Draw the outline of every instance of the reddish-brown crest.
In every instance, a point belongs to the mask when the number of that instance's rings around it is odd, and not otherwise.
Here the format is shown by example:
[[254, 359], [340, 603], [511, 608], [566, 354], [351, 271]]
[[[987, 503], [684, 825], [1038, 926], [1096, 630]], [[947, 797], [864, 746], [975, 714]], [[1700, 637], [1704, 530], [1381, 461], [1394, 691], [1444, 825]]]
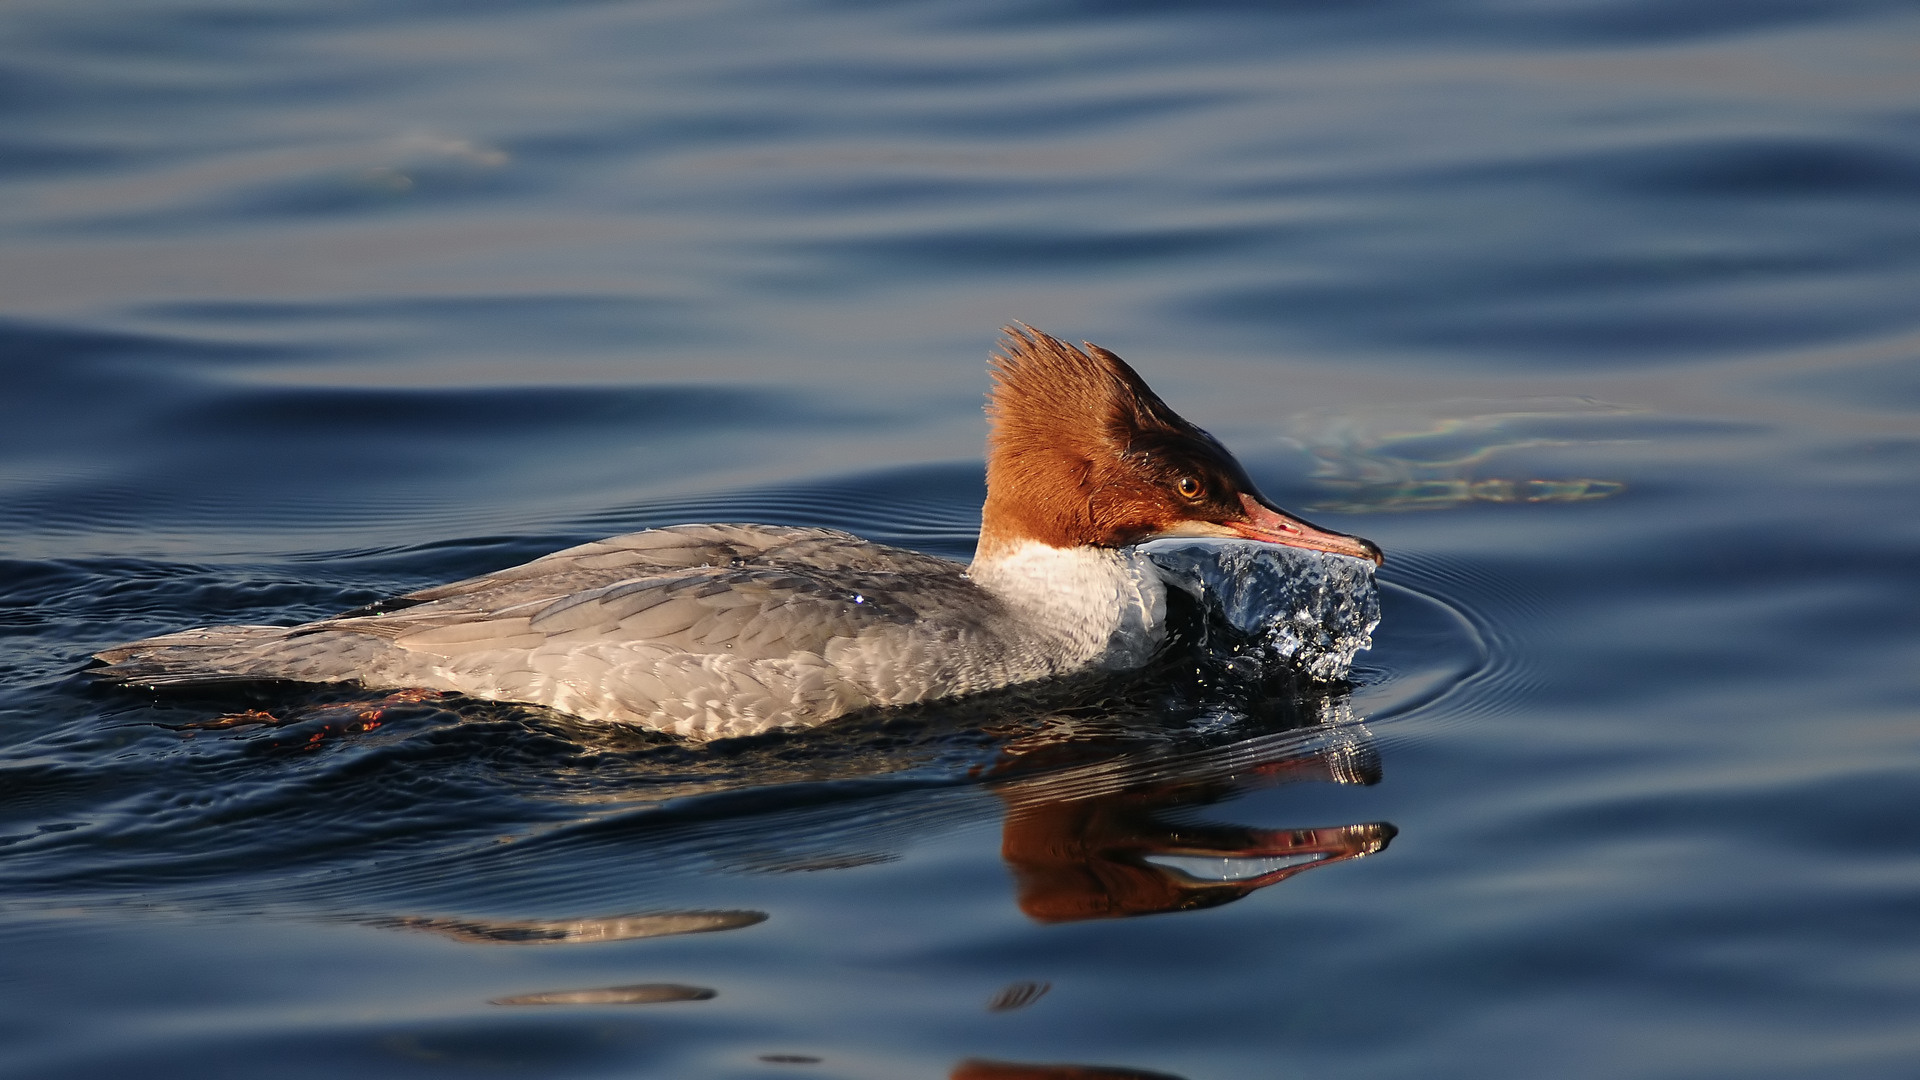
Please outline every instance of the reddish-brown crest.
[[[1128, 544], [1181, 519], [1240, 515], [1238, 503], [1228, 495], [1252, 488], [1237, 464], [1210, 436], [1177, 415], [1117, 355], [1090, 344], [1083, 350], [1026, 326], [1010, 326], [991, 367], [994, 382], [987, 409], [989, 421], [987, 492], [981, 540], [982, 553], [1030, 539], [1057, 547]], [[1173, 494], [1180, 477], [1193, 476], [1206, 484], [1206, 498], [1196, 501]]]

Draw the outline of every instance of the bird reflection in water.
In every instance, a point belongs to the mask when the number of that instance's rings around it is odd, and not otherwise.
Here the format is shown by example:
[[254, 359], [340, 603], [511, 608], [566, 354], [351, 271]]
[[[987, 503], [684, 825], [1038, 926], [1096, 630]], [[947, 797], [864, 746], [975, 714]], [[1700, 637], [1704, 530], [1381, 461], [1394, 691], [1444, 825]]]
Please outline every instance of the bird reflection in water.
[[[1367, 730], [1352, 717], [1343, 696], [1295, 704], [1297, 725], [1269, 725], [1264, 733], [1231, 741], [1180, 736], [1141, 737], [1139, 728], [1108, 726], [1106, 711], [1090, 726], [1062, 713], [1010, 740], [980, 778], [1004, 808], [1000, 853], [1015, 880], [1017, 905], [1028, 917], [1045, 924], [1214, 908], [1312, 869], [1381, 852], [1398, 831], [1390, 823], [1311, 824], [1278, 828], [1190, 821], [1182, 812], [1251, 790], [1307, 781], [1370, 785], [1380, 781], [1380, 765]], [[490, 920], [409, 916], [364, 919], [379, 926], [424, 930], [476, 944], [549, 944], [609, 941], [734, 929], [761, 922], [767, 915], [751, 911], [620, 913], [600, 918]], [[826, 868], [885, 860], [884, 848], [865, 851], [873, 833], [854, 827], [835, 831], [831, 851], [787, 851], [779, 867]], [[739, 828], [717, 832], [706, 839], [762, 845], [770, 830]], [[619, 821], [609, 837], [635, 826], [657, 838], [650, 814]], [[861, 844], [866, 859], [849, 859], [846, 843]], [[798, 840], [810, 830], [787, 828], [776, 834]], [[744, 849], [730, 856], [736, 866], [749, 863]], [[873, 820], [877, 832], [894, 821], [890, 815]]]
[[[1363, 728], [1352, 722], [1261, 737], [1168, 761], [1121, 759], [1052, 771], [1030, 779], [1008, 779], [994, 787], [1006, 808], [1000, 853], [1015, 876], [1019, 907], [1030, 919], [1050, 923], [1136, 916], [1219, 906], [1314, 868], [1383, 851], [1398, 830], [1384, 822], [1273, 829], [1168, 820], [1179, 809], [1212, 803], [1248, 789], [1302, 781], [1372, 784], [1380, 780], [1379, 762]], [[1068, 744], [1021, 758], [1020, 769], [1047, 766], [1046, 758], [1085, 750]]]

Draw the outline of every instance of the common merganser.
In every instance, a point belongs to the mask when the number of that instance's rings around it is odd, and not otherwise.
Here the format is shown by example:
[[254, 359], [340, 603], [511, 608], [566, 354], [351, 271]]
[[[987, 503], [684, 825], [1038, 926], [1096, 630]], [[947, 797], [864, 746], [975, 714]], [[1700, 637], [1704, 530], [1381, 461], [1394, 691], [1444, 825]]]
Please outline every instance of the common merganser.
[[641, 531], [562, 550], [523, 565], [432, 588], [294, 627], [220, 626], [179, 632], [103, 650], [101, 675], [147, 687], [262, 680], [356, 683], [371, 689], [426, 689], [550, 707], [589, 720], [635, 725], [702, 741], [819, 724], [855, 711], [961, 696], [1088, 670], [1129, 670], [1146, 664], [1167, 640], [1167, 582], [1135, 544], [1168, 536], [1237, 537], [1381, 562], [1381, 550], [1366, 540], [1318, 528], [1271, 505], [1221, 443], [1171, 410], [1118, 355], [1088, 343], [1083, 350], [1025, 326], [1013, 326], [992, 358], [986, 496], [976, 554], [970, 566], [826, 529], [740, 524], [690, 524]]

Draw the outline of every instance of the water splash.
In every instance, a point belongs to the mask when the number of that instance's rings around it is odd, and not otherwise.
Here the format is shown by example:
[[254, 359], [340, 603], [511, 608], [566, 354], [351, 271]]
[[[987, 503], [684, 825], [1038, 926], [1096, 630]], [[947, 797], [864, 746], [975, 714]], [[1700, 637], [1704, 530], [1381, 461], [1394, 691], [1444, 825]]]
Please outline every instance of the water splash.
[[1255, 677], [1282, 666], [1321, 683], [1344, 680], [1358, 651], [1371, 647], [1371, 633], [1381, 618], [1373, 564], [1363, 559], [1250, 541], [1207, 538], [1178, 538], [1151, 542], [1140, 547], [1170, 581], [1198, 599], [1208, 622], [1207, 648], [1231, 668], [1245, 668]]

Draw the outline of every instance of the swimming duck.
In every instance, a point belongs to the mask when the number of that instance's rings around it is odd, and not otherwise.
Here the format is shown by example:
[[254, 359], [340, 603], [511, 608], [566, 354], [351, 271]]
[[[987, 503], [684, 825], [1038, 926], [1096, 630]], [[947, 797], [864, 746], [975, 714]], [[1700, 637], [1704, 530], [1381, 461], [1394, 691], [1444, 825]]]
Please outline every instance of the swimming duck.
[[952, 698], [1086, 671], [1134, 669], [1151, 660], [1167, 641], [1167, 580], [1136, 545], [1163, 537], [1234, 537], [1381, 562], [1381, 550], [1366, 540], [1316, 527], [1273, 506], [1219, 441], [1173, 412], [1119, 356], [1089, 343], [1080, 349], [1026, 326], [1014, 326], [991, 361], [986, 499], [976, 554], [969, 564], [871, 542], [837, 530], [745, 524], [689, 524], [641, 531], [569, 548], [520, 565], [292, 627], [228, 625], [182, 631], [103, 650], [98, 673], [129, 684], [156, 686], [263, 680], [355, 683], [372, 689], [423, 689], [546, 706], [594, 721], [636, 725], [702, 741], [819, 724], [859, 710]]

